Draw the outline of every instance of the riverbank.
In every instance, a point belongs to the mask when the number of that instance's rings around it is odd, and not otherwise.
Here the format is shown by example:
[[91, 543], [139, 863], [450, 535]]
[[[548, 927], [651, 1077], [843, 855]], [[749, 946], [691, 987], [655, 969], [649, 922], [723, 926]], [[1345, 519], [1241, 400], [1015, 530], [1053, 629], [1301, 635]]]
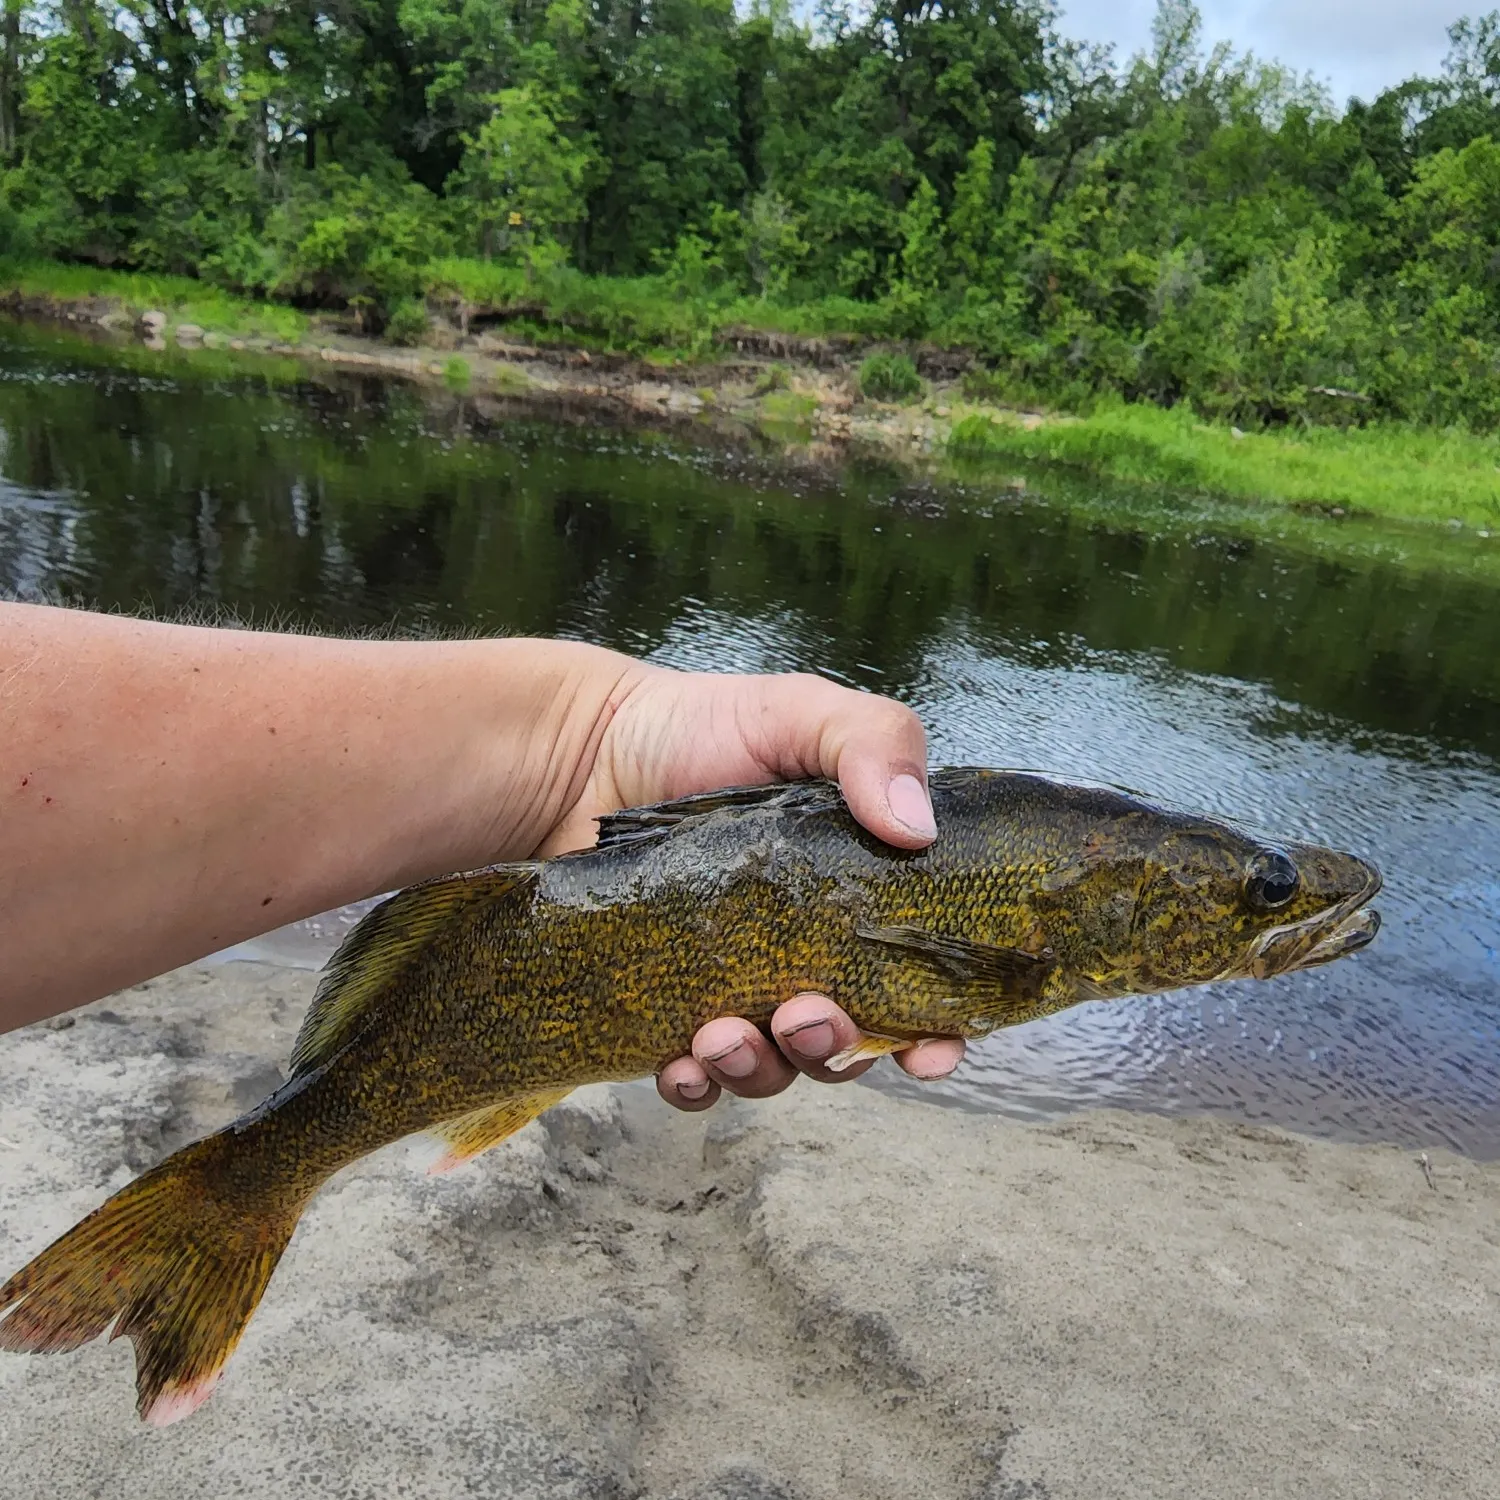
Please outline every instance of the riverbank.
[[[185, 1423], [157, 1432], [136, 1423], [128, 1344], [100, 1345], [50, 1359], [0, 1356], [0, 1496], [261, 1492], [288, 1482], [307, 1497], [410, 1493], [432, 1500], [520, 1492], [540, 1500], [898, 1500], [918, 1492], [938, 1500], [1195, 1500], [1300, 1494], [1457, 1500], [1489, 1494], [1500, 1453], [1493, 1425], [1494, 1351], [1500, 1344], [1500, 1168], [1205, 1122], [1092, 1112], [1041, 1129], [890, 1098], [868, 1089], [798, 1086], [780, 1099], [681, 1117], [641, 1086], [584, 1092], [459, 1174], [427, 1179], [411, 1146], [396, 1146], [338, 1177], [313, 1204], [214, 1401]], [[0, 1038], [7, 1098], [0, 1116], [0, 1264], [7, 1272], [159, 1155], [244, 1110], [278, 1082], [314, 976], [257, 965], [185, 969], [54, 1022]]]
[[[963, 351], [916, 345], [904, 350], [859, 332], [806, 334], [744, 322], [748, 307], [734, 306], [720, 323], [691, 328], [691, 308], [677, 307], [675, 319], [630, 316], [628, 304], [551, 306], [533, 294], [483, 298], [443, 285], [430, 297], [428, 328], [410, 348], [363, 336], [350, 315], [309, 315], [292, 308], [234, 298], [187, 279], [44, 264], [0, 266], [0, 307], [183, 349], [217, 349], [307, 360], [525, 399], [605, 401], [656, 419], [712, 423], [760, 434], [782, 447], [821, 458], [861, 449], [921, 470], [995, 476], [1011, 464], [1039, 465], [1119, 483], [1303, 511], [1334, 518], [1369, 516], [1470, 531], [1482, 542], [1500, 535], [1500, 444], [1494, 437], [1387, 425], [1314, 427], [1251, 434], [1152, 406], [1103, 403], [1084, 416], [1022, 407], [983, 393], [992, 385]], [[881, 353], [905, 354], [917, 372], [920, 387], [904, 402], [871, 400], [861, 389], [864, 361]]]

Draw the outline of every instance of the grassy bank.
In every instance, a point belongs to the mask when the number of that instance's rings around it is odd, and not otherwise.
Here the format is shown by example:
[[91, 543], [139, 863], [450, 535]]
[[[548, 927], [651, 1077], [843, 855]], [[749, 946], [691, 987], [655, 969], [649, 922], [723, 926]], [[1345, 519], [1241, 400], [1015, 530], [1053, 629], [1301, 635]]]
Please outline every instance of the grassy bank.
[[707, 356], [719, 345], [727, 330], [748, 328], [798, 337], [819, 338], [842, 335], [853, 341], [896, 338], [903, 332], [900, 312], [884, 303], [861, 302], [838, 297], [785, 306], [759, 298], [728, 293], [656, 276], [630, 278], [590, 276], [565, 267], [533, 280], [520, 268], [472, 259], [450, 258], [434, 260], [428, 268], [427, 293], [433, 303], [466, 310], [475, 317], [503, 315], [520, 331], [573, 337], [620, 351], [646, 355], [660, 351]]
[[[1362, 428], [1310, 427], [1251, 433], [1203, 422], [1186, 410], [1103, 402], [1088, 415], [1021, 418], [999, 402], [969, 402], [956, 384], [926, 384], [922, 406], [859, 402], [843, 433], [908, 454], [936, 449], [964, 469], [993, 472], [995, 463], [1055, 465], [1113, 482], [1337, 514], [1366, 515], [1500, 532], [1500, 440], [1468, 433], [1383, 424]], [[431, 264], [427, 304], [443, 327], [429, 331], [439, 349], [453, 349], [453, 323], [503, 316], [507, 338], [614, 350], [665, 364], [704, 362], [723, 352], [731, 330], [799, 338], [843, 336], [843, 370], [797, 383], [797, 346], [788, 345], [781, 378], [751, 401], [724, 399], [719, 405], [790, 443], [815, 428], [819, 407], [832, 392], [856, 390], [859, 345], [890, 334], [891, 313], [882, 306], [836, 300], [795, 308], [671, 288], [664, 278], [596, 279], [567, 270], [532, 280], [519, 268], [452, 258]], [[96, 321], [124, 323], [150, 308], [165, 312], [170, 330], [184, 322], [257, 348], [299, 346], [311, 353], [350, 319], [312, 315], [281, 304], [236, 297], [191, 279], [40, 262], [0, 262], [0, 296], [19, 295], [28, 309], [82, 309]], [[515, 369], [490, 372], [498, 389], [526, 383]], [[690, 377], [700, 389], [707, 372]]]
[[1385, 425], [1354, 429], [1317, 428], [1238, 434], [1233, 428], [1203, 423], [1186, 411], [1120, 404], [1102, 406], [1087, 417], [1050, 419], [1029, 427], [1005, 414], [980, 409], [967, 412], [954, 423], [948, 439], [949, 452], [959, 459], [980, 462], [997, 459], [1056, 464], [1108, 479], [1251, 501], [1266, 501], [1331, 513], [1366, 514], [1500, 531], [1500, 440], [1468, 433]]
[[[618, 278], [590, 277], [566, 267], [534, 279], [519, 267], [471, 259], [444, 258], [429, 263], [424, 293], [431, 308], [457, 320], [460, 313], [474, 319], [503, 318], [510, 332], [647, 357], [653, 354], [706, 357], [716, 351], [724, 330], [747, 327], [798, 337], [849, 336], [856, 340], [892, 337], [899, 331], [887, 307], [838, 298], [785, 308], [757, 299], [686, 288], [661, 277]], [[158, 308], [172, 320], [235, 336], [259, 336], [295, 344], [315, 326], [319, 318], [280, 302], [240, 297], [191, 278], [60, 263], [0, 259], [0, 292], [65, 304], [106, 299], [135, 314]]]
[[188, 323], [232, 336], [259, 337], [294, 343], [300, 340], [309, 325], [307, 316], [293, 307], [235, 296], [193, 278], [109, 270], [96, 267], [41, 261], [0, 260], [0, 296], [18, 294], [24, 299], [50, 300], [62, 305], [106, 301], [137, 315], [153, 308], [165, 312], [173, 323]]

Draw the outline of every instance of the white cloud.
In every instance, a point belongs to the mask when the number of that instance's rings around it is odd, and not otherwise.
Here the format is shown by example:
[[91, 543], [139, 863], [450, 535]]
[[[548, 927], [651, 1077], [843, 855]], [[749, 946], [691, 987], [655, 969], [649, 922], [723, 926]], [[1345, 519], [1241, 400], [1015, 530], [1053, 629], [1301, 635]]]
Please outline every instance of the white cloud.
[[[1200, 0], [1206, 38], [1211, 43], [1224, 39], [1265, 59], [1279, 61], [1299, 72], [1309, 72], [1328, 85], [1340, 106], [1353, 94], [1371, 100], [1380, 90], [1415, 74], [1434, 74], [1448, 51], [1447, 27], [1461, 16], [1487, 10], [1492, 0], [1301, 0]], [[1081, 39], [1115, 42], [1122, 58], [1148, 45], [1156, 0], [1062, 0], [1062, 30]]]

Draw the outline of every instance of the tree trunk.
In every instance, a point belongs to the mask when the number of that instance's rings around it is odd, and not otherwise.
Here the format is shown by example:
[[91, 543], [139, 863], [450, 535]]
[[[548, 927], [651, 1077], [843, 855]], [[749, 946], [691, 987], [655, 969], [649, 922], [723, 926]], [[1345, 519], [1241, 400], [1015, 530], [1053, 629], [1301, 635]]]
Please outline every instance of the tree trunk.
[[19, 139], [20, 49], [22, 0], [4, 0], [3, 18], [0, 22], [0, 159], [8, 163], [14, 161], [18, 153]]

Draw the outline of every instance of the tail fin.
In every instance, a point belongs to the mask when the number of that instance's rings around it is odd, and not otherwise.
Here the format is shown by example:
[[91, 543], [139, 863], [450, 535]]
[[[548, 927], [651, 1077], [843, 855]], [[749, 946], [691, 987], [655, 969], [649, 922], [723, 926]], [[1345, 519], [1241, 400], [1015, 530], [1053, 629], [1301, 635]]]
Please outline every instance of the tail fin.
[[164, 1426], [191, 1413], [208, 1398], [251, 1317], [290, 1238], [309, 1194], [285, 1187], [261, 1189], [230, 1168], [234, 1137], [227, 1131], [184, 1148], [119, 1192], [50, 1246], [0, 1288], [0, 1349], [21, 1352], [61, 1352], [75, 1349], [113, 1327], [111, 1337], [129, 1336], [136, 1346], [138, 1411], [145, 1421]]

